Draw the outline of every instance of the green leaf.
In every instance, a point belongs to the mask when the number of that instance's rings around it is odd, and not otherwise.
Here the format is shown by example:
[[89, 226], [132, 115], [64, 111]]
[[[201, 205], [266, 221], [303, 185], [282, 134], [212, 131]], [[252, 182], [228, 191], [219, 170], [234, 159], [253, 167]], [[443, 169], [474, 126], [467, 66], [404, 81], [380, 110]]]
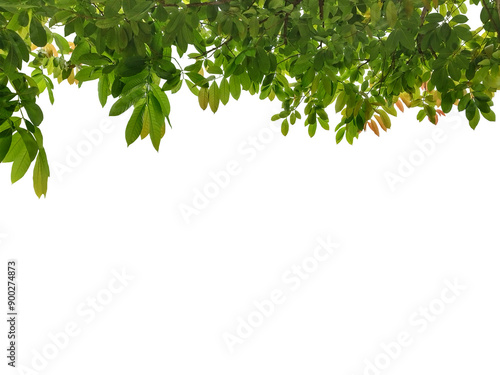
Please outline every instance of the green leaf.
[[134, 109], [132, 115], [127, 124], [125, 135], [127, 146], [129, 146], [136, 141], [141, 134], [143, 125], [143, 116], [145, 111], [146, 105], [145, 100], [142, 104], [138, 104]]
[[124, 27], [120, 27], [118, 30], [118, 44], [119, 48], [123, 50], [124, 49], [127, 47], [129, 40], [127, 33]]
[[65, 38], [60, 35], [56, 33], [53, 33], [53, 36], [55, 40], [56, 44], [59, 48], [60, 52], [64, 54], [68, 54], [70, 51], [70, 47], [68, 42]]
[[226, 78], [223, 78], [221, 81], [219, 91], [220, 89], [220, 99], [223, 105], [225, 105], [228, 103], [230, 96], [230, 85]]
[[34, 189], [36, 194], [39, 198], [43, 195], [46, 196], [47, 191], [48, 179], [50, 175], [50, 171], [45, 150], [41, 148], [36, 160], [33, 173], [33, 179]]
[[186, 79], [186, 83], [190, 91], [196, 96], [200, 95], [199, 94], [199, 88], [192, 82]]
[[155, 97], [155, 96], [150, 93], [148, 97], [148, 102], [146, 110], [148, 113], [150, 121], [150, 129], [149, 127], [150, 137], [153, 145], [156, 150], [159, 151], [160, 142], [162, 137], [162, 129], [165, 125], [164, 116], [160, 104]]
[[380, 115], [386, 128], [389, 129], [391, 128], [391, 121], [389, 116], [385, 111], [381, 110], [377, 112], [380, 114]]
[[162, 91], [160, 87], [156, 84], [152, 84], [151, 86], [152, 92], [154, 96], [160, 105], [161, 109], [162, 112], [164, 117], [168, 117], [170, 113], [170, 103], [167, 96], [164, 91]]
[[117, 116], [123, 113], [127, 110], [139, 99], [144, 96], [144, 91], [142, 87], [138, 87], [129, 93], [114, 103], [110, 110], [109, 115], [112, 116]]
[[329, 126], [328, 120], [322, 119], [324, 118], [319, 117], [318, 120], [318, 121], [323, 129], [328, 130], [330, 129]]
[[92, 66], [98, 66], [107, 65], [111, 62], [106, 58], [96, 53], [86, 53], [81, 55], [78, 59], [78, 63], [87, 65]]
[[120, 24], [121, 18], [119, 17], [116, 17], [112, 18], [102, 18], [96, 21], [95, 24], [98, 28], [107, 29], [115, 27]]
[[284, 136], [286, 136], [288, 134], [289, 128], [289, 124], [287, 119], [284, 119], [281, 125], [281, 131]]
[[462, 73], [460, 68], [453, 62], [450, 62], [448, 65], [448, 71], [450, 78], [457, 82], [460, 81]]
[[116, 72], [119, 76], [124, 77], [129, 77], [138, 74], [146, 68], [146, 59], [142, 57], [138, 56], [128, 56], [123, 59], [116, 67]]
[[120, 10], [122, 5], [122, 1], [120, 0], [107, 0], [104, 9], [104, 15], [107, 17], [112, 17], [117, 15]]
[[467, 106], [466, 111], [466, 118], [470, 121], [472, 121], [478, 111], [478, 110], [474, 102], [472, 101], [470, 101]]
[[29, 30], [30, 30], [30, 38], [32, 43], [39, 47], [44, 47], [47, 43], [47, 35], [45, 29], [41, 23], [36, 17], [32, 17]]
[[[477, 111], [477, 107], [474, 107], [475, 111], [474, 110], [474, 114], [470, 120], [469, 118], [469, 123], [470, 127], [474, 130], [477, 126], [479, 122], [480, 118], [480, 115], [478, 109]], [[467, 115], [467, 112], [466, 113]]]
[[125, 13], [129, 20], [138, 21], [139, 21], [144, 17], [145, 17], [147, 13], [151, 8], [153, 4], [151, 1], [142, 1], [138, 3], [133, 7], [133, 8], [125, 12]]
[[219, 106], [220, 97], [219, 93], [219, 89], [217, 84], [214, 80], [209, 88], [208, 93], [209, 96], [208, 99], [210, 107], [213, 113], [217, 113], [216, 112]]
[[443, 67], [436, 70], [432, 73], [431, 82], [433, 84], [439, 89], [442, 88], [443, 84], [449, 79], [448, 77], [448, 73], [446, 68]]
[[12, 142], [12, 130], [9, 129], [9, 130], [1, 132], [0, 135], [0, 162], [2, 162], [8, 152]]
[[219, 75], [223, 74], [223, 73], [222, 69], [218, 66], [214, 65], [211, 65], [206, 69], [209, 74], [214, 74]]
[[229, 85], [230, 83], [230, 92], [232, 97], [236, 100], [238, 100], [240, 96], [241, 92], [241, 86], [239, 78], [236, 76], [232, 75], [230, 78]]
[[32, 102], [26, 102], [28, 103], [24, 103], [24, 108], [26, 111], [31, 121], [35, 126], [39, 126], [43, 120], [43, 113], [41, 109], [36, 103]]
[[470, 94], [466, 94], [462, 99], [461, 98], [458, 104], [458, 109], [460, 112], [466, 109], [468, 105], [471, 100]]
[[249, 32], [251, 37], [254, 38], [258, 36], [259, 34], [260, 25], [259, 21], [257, 17], [252, 17], [249, 21]]
[[120, 79], [125, 85], [123, 86], [121, 95], [127, 95], [127, 94], [135, 89], [144, 87], [146, 82], [149, 75], [148, 71], [145, 70], [133, 76], [129, 77], [124, 77]]
[[317, 127], [317, 123], [315, 122], [316, 123], [311, 123], [308, 127], [308, 133], [311, 138], [314, 137], [314, 136], [316, 132]]
[[496, 115], [494, 111], [490, 110], [489, 112], [483, 112], [481, 111], [482, 116], [487, 120], [493, 122], [497, 121], [496, 120]]
[[372, 23], [376, 24], [380, 19], [381, 14], [379, 5], [377, 0], [377, 2], [372, 3], [370, 10], [371, 19]]
[[341, 111], [343, 109], [345, 105], [347, 100], [345, 91], [343, 91], [338, 95], [335, 106], [335, 110], [337, 113]]
[[14, 159], [11, 172], [11, 182], [14, 183], [16, 182], [24, 176], [28, 170], [31, 164], [31, 160], [26, 147], [17, 155], [16, 159]]
[[36, 141], [31, 133], [24, 129], [20, 128], [19, 127], [18, 131], [24, 144], [29, 156], [32, 162], [35, 158], [39, 149], [37, 141]]
[[444, 113], [449, 113], [451, 110], [454, 102], [453, 99], [452, 95], [449, 93], [445, 94], [442, 97], [441, 107]]
[[397, 9], [393, 1], [391, 0], [387, 2], [386, 9], [386, 15], [387, 21], [390, 27], [394, 27], [396, 25], [397, 21]]
[[205, 87], [203, 87], [199, 89], [198, 99], [200, 107], [204, 110], [206, 109], [209, 103], [209, 93], [207, 88]]
[[5, 60], [5, 65], [4, 69], [6, 73], [13, 72], [14, 72], [16, 68], [21, 70], [22, 66], [22, 60], [20, 56], [17, 53], [14, 47], [10, 46], [7, 56]]
[[90, 52], [90, 46], [87, 41], [83, 41], [79, 43], [78, 43], [72, 52], [70, 61], [74, 62], [72, 63], [77, 63], [79, 58], [81, 56]]
[[20, 26], [25, 27], [29, 25], [29, 20], [30, 18], [28, 13], [25, 9], [18, 14], [18, 22]]
[[409, 33], [399, 29], [398, 32], [398, 38], [401, 45], [406, 48], [412, 51], [415, 50], [415, 41]]
[[270, 65], [270, 61], [267, 52], [262, 47], [258, 47], [256, 50], [256, 56], [259, 66], [260, 71], [264, 74], [267, 74], [270, 70], [271, 66]]
[[19, 133], [15, 133], [12, 135], [12, 139], [9, 150], [3, 159], [3, 163], [13, 162], [18, 156], [20, 154], [23, 152], [27, 152], [26, 147]]
[[103, 108], [106, 105], [108, 96], [109, 96], [110, 92], [109, 81], [108, 76], [109, 75], [105, 74], [99, 79], [98, 86], [98, 94], [100, 103]]
[[468, 17], [462, 14], [461, 14], [452, 18], [450, 22], [459, 23], [466, 23], [468, 21]]
[[343, 127], [339, 129], [336, 134], [336, 142], [337, 144], [340, 143], [344, 136], [346, 129], [346, 127]]
[[11, 46], [16, 52], [17, 56], [20, 56], [23, 61], [28, 62], [30, 57], [29, 51], [27, 46], [24, 40], [20, 37], [18, 33], [11, 30], [7, 30], [7, 38], [12, 42]]

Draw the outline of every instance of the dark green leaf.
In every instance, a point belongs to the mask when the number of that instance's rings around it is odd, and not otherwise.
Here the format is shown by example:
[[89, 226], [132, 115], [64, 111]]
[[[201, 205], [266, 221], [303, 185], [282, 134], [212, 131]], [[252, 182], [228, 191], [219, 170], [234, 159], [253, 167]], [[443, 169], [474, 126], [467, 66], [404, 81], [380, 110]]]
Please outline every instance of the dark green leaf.
[[136, 106], [129, 121], [127, 125], [125, 134], [126, 140], [128, 146], [135, 142], [140, 135], [142, 130], [143, 122], [143, 115], [146, 107], [146, 103], [142, 101], [142, 103]]
[[162, 129], [165, 125], [164, 116], [160, 104], [157, 100], [154, 95], [148, 95], [148, 104], [146, 109], [149, 113], [150, 123], [150, 137], [153, 145], [156, 150], [159, 151], [159, 147], [162, 135]]
[[33, 44], [37, 46], [42, 47], [46, 45], [47, 43], [47, 35], [45, 30], [43, 26], [39, 20], [35, 17], [32, 17], [30, 25], [30, 38]]
[[12, 142], [12, 132], [11, 130], [7, 130], [0, 133], [0, 162], [2, 162], [8, 152]]
[[26, 102], [25, 104], [24, 102], [24, 107], [31, 121], [35, 126], [39, 126], [43, 120], [43, 113], [41, 109], [36, 103], [32, 102]]

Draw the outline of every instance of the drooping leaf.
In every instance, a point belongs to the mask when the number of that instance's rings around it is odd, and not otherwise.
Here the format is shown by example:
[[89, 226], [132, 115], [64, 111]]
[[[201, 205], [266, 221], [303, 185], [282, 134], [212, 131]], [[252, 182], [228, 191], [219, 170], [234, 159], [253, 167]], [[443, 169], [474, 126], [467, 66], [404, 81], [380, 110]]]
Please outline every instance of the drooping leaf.
[[289, 129], [289, 123], [287, 119], [284, 119], [281, 125], [281, 132], [285, 137], [288, 133]]
[[47, 193], [48, 179], [50, 175], [50, 171], [48, 162], [45, 150], [41, 148], [37, 157], [36, 160], [33, 173], [33, 179], [34, 189], [36, 194], [39, 198]]
[[226, 105], [228, 103], [230, 96], [230, 87], [229, 83], [226, 78], [223, 78], [221, 81], [219, 89], [220, 93], [220, 101], [221, 101], [223, 105]]
[[128, 146], [135, 142], [141, 134], [143, 126], [143, 117], [146, 105], [146, 103], [144, 102], [135, 107], [131, 117], [128, 122], [125, 133], [126, 141]]
[[199, 89], [198, 99], [200, 107], [204, 110], [208, 107], [209, 101], [209, 92], [207, 88], [205, 87], [203, 87]]
[[27, 149], [24, 146], [14, 160], [11, 171], [11, 182], [14, 183], [21, 179], [25, 175], [28, 170], [30, 166], [32, 161], [29, 154]]
[[230, 86], [230, 92], [232, 97], [236, 100], [238, 100], [241, 94], [241, 87], [240, 82], [238, 76], [231, 75], [229, 82]]
[[162, 109], [160, 104], [154, 95], [149, 95], [148, 98], [147, 110], [150, 121], [150, 126], [149, 131], [151, 140], [154, 147], [158, 152], [162, 136], [162, 129], [165, 124], [165, 118], [162, 112]]
[[109, 82], [108, 75], [104, 74], [99, 80], [98, 85], [98, 94], [100, 103], [103, 108], [106, 105], [108, 96], [109, 96], [110, 92]]
[[152, 84], [151, 86], [152, 92], [157, 101], [160, 105], [162, 113], [164, 117], [168, 117], [170, 113], [170, 103], [168, 98], [164, 91], [162, 91], [160, 87], [156, 84]]
[[210, 107], [213, 113], [217, 113], [216, 112], [219, 106], [220, 96], [219, 89], [217, 84], [214, 80], [209, 88], [208, 93], [209, 97], [208, 98]]

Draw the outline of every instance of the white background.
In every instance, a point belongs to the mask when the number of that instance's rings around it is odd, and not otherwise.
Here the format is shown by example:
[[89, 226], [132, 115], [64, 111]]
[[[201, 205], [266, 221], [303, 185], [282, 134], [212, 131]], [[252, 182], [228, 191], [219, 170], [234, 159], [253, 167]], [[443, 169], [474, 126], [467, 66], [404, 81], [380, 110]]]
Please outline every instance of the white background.
[[[351, 146], [344, 142], [336, 146], [333, 133], [320, 130], [311, 140], [302, 124], [294, 125], [286, 138], [268, 131], [271, 115], [279, 111], [279, 104], [248, 96], [219, 109], [216, 115], [200, 110], [196, 98], [186, 90], [171, 97], [173, 129], [168, 129], [158, 154], [148, 139], [126, 148], [124, 129], [130, 113], [111, 119], [98, 103], [96, 85], [88, 84], [79, 90], [64, 83], [56, 88], [54, 107], [43, 98], [45, 143], [52, 171], [47, 199], [38, 200], [32, 190], [31, 172], [17, 184], [10, 185], [10, 164], [0, 167], [0, 251], [2, 284], [6, 285], [6, 259], [15, 258], [19, 264], [19, 364], [25, 367], [20, 373], [62, 375], [162, 373], [183, 374], [207, 373], [248, 375], [263, 374], [462, 374], [498, 372], [500, 322], [498, 237], [500, 134], [498, 125], [482, 121], [474, 132], [460, 114], [450, 114], [436, 127], [426, 121], [418, 123], [412, 110], [398, 115], [391, 130], [379, 138], [367, 131]], [[286, 299], [241, 343], [229, 348], [223, 334], [235, 334], [240, 321], [256, 310], [254, 301], [267, 300], [276, 288], [284, 293]], [[239, 171], [198, 214], [186, 221], [180, 213], [181, 204], [192, 205], [196, 190], [203, 191], [213, 180], [210, 174], [224, 170], [228, 162], [238, 163]], [[304, 279], [296, 291], [283, 278], [294, 264], [299, 265], [314, 253], [318, 237], [339, 243], [338, 249]], [[115, 273], [125, 272], [134, 278], [88, 323], [81, 312], [89, 297], [110, 295], [106, 290]], [[415, 142], [432, 142], [434, 149], [392, 190], [386, 178], [388, 172], [397, 175], [403, 161], [421, 154]], [[383, 345], [395, 341], [401, 332], [407, 332], [412, 341], [380, 371], [366, 367], [384, 356]], [[71, 170], [58, 176], [56, 165], [66, 165], [70, 154], [87, 142], [86, 131], [103, 136]], [[421, 332], [410, 319], [432, 303], [445, 308]], [[54, 354], [49, 334], [60, 334], [72, 321], [80, 330]], [[452, 303], [439, 303], [448, 279], [466, 287]], [[250, 160], [251, 139], [271, 134], [270, 139]], [[32, 368], [43, 352], [53, 354], [37, 372]], [[105, 135], [98, 127], [108, 121], [112, 130]], [[441, 129], [440, 143], [434, 143], [435, 129]], [[7, 346], [6, 334], [1, 335], [2, 348]], [[2, 355], [2, 375], [7, 366]]]

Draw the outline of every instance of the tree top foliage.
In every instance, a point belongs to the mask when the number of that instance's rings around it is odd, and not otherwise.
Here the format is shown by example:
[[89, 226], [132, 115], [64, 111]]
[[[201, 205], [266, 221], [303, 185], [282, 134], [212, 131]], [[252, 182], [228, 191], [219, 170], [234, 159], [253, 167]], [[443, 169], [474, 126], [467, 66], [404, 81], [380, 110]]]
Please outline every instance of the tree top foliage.
[[[98, 80], [98, 99], [103, 107], [110, 97], [117, 99], [111, 107], [110, 116], [117, 116], [134, 107], [124, 133], [127, 144], [148, 136], [157, 151], [170, 121], [169, 95], [176, 93], [184, 84], [196, 96], [201, 108], [215, 112], [232, 98], [237, 100], [243, 90], [262, 99], [279, 100], [283, 109], [271, 119], [281, 122], [282, 133], [286, 135], [293, 124], [300, 122], [306, 126], [309, 136], [314, 136], [318, 127], [330, 130], [329, 112], [341, 113], [341, 122], [332, 124], [337, 143], [345, 138], [351, 144], [367, 126], [376, 134], [391, 127], [391, 117], [406, 106], [421, 108], [417, 116], [420, 121], [426, 118], [434, 124], [456, 104], [459, 111], [465, 111], [471, 127], [475, 129], [481, 116], [491, 121], [495, 120], [491, 99], [500, 85], [499, 62], [500, 0], [269, 0], [217, 0], [204, 2], [199, 0], [16, 0], [0, 0], [0, 162], [12, 163], [11, 180], [15, 182], [24, 176], [34, 161], [33, 178], [37, 196], [46, 194], [49, 168], [40, 127], [44, 114], [35, 101], [45, 91], [53, 103], [54, 80], [81, 85], [86, 81]], [[467, 5], [481, 5], [481, 28], [471, 29], [467, 15]]]

